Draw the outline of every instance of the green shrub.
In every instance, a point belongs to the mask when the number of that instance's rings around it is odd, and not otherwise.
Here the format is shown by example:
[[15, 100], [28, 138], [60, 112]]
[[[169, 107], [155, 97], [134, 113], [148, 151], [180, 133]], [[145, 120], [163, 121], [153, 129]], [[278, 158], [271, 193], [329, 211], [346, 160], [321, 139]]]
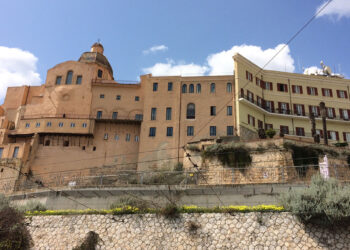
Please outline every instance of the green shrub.
[[0, 211], [0, 249], [5, 250], [29, 249], [30, 245], [30, 236], [25, 224], [23, 214], [13, 208], [8, 206], [4, 206]]
[[348, 145], [348, 143], [346, 142], [338, 142], [334, 144], [336, 147], [347, 147]]
[[265, 131], [266, 135], [270, 138], [273, 138], [275, 136], [276, 132], [274, 129], [269, 129]]
[[186, 144], [186, 149], [190, 151], [196, 152], [200, 152], [201, 151], [198, 145], [194, 144], [188, 144], [187, 146]]
[[323, 225], [338, 225], [343, 224], [348, 225], [350, 220], [350, 188], [348, 187], [342, 186], [333, 178], [326, 180], [319, 175], [313, 176], [309, 187], [298, 191], [292, 191], [286, 194], [282, 195], [280, 201], [284, 208], [296, 215], [303, 221]]
[[99, 235], [93, 231], [88, 232], [88, 233], [86, 237], [80, 246], [74, 247], [73, 250], [95, 250], [99, 240]]
[[143, 184], [154, 184], [161, 185], [159, 184], [168, 185], [176, 185], [181, 183], [187, 177], [180, 171], [174, 172], [168, 171], [164, 170], [166, 171], [161, 171], [157, 172], [149, 173], [150, 175], [145, 176], [145, 177], [143, 180]]
[[210, 158], [217, 157], [220, 162], [224, 165], [235, 168], [239, 168], [239, 169], [244, 171], [246, 167], [250, 165], [252, 161], [250, 154], [250, 150], [243, 145], [235, 143], [230, 143], [228, 144], [214, 144], [207, 147], [202, 152], [202, 158], [205, 159]]
[[22, 212], [27, 212], [42, 211], [46, 211], [47, 209], [45, 205], [38, 201], [29, 201], [23, 206], [18, 207], [18, 210]]
[[266, 133], [264, 129], [258, 129], [258, 135], [260, 139], [266, 139]]
[[178, 171], [177, 172], [183, 171], [183, 163], [179, 162], [174, 166], [174, 171]]
[[130, 206], [133, 207], [138, 208], [142, 211], [148, 210], [146, 209], [150, 207], [150, 206], [148, 202], [140, 198], [140, 199], [132, 197], [127, 196], [125, 197], [121, 197], [118, 201], [114, 202], [110, 205], [110, 209], [122, 208]]

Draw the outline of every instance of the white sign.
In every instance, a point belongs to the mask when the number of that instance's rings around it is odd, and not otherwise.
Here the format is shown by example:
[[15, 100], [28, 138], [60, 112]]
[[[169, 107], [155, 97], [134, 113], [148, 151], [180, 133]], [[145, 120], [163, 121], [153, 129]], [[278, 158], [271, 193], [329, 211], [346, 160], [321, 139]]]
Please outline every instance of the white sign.
[[320, 172], [321, 176], [325, 179], [328, 179], [329, 177], [329, 170], [328, 159], [326, 155], [324, 157], [324, 162], [322, 162], [319, 164], [320, 168]]

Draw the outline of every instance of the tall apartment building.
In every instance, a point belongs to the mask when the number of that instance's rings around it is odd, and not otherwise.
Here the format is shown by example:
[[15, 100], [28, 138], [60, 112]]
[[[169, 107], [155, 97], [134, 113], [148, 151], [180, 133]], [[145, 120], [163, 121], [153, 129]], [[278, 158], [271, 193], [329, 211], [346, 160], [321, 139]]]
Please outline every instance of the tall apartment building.
[[[38, 86], [9, 87], [4, 102], [0, 109], [0, 187], [11, 187], [27, 176], [40, 176], [46, 184], [60, 179], [61, 173], [73, 172], [83, 175], [93, 175], [120, 170], [141, 170], [170, 167], [183, 160], [183, 146], [190, 142], [227, 136], [239, 136], [243, 139], [257, 138], [257, 128], [273, 128], [297, 136], [309, 136], [311, 128], [307, 113], [312, 112], [319, 116], [318, 103], [323, 99], [328, 107], [328, 136], [334, 141], [350, 141], [350, 121], [349, 80], [323, 76], [314, 76], [263, 70], [237, 53], [232, 62], [235, 75], [190, 77], [174, 76], [155, 77], [150, 74], [141, 76], [138, 84], [125, 84], [115, 81], [112, 68], [104, 54], [103, 46], [99, 43], [95, 43], [89, 52], [83, 53], [78, 61], [67, 61], [59, 64], [48, 70], [45, 84]], [[317, 117], [317, 128], [322, 137], [320, 118]]]

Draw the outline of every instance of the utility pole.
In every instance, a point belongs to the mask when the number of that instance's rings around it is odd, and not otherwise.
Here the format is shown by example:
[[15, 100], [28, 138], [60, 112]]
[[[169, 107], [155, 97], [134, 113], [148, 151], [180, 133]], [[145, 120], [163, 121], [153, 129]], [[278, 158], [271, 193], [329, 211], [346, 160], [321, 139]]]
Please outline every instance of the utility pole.
[[326, 109], [325, 104], [324, 102], [320, 102], [320, 111], [322, 119], [323, 129], [324, 141], [325, 145], [328, 145], [328, 136], [327, 132], [326, 115]]

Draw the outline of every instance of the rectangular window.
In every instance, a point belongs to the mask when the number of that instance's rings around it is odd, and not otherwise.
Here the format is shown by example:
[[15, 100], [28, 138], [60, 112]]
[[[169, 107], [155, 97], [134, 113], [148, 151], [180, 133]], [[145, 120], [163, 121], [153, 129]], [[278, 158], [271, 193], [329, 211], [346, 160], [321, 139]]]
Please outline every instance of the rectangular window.
[[248, 114], [248, 124], [254, 127], [255, 127], [255, 117], [252, 116]]
[[116, 100], [121, 100], [121, 96], [119, 95], [117, 95], [116, 98]]
[[273, 87], [272, 82], [265, 82], [264, 86], [265, 84], [265, 89], [268, 90], [273, 90]]
[[277, 90], [281, 92], [288, 92], [288, 88], [287, 84], [279, 83], [277, 83]]
[[334, 140], [338, 140], [337, 132], [335, 131], [328, 131], [328, 135], [329, 139]]
[[227, 136], [233, 136], [234, 132], [233, 131], [233, 126], [227, 126]]
[[45, 126], [50, 127], [52, 126], [52, 123], [51, 122], [47, 122], [47, 125]]
[[273, 108], [272, 101], [265, 101], [265, 109], [270, 112], [273, 112]]
[[[349, 142], [350, 142], [350, 132], [344, 132], [344, 141]], [[0, 156], [1, 158], [1, 154]]]
[[36, 127], [40, 127], [40, 123], [38, 121], [36, 124]]
[[289, 114], [289, 104], [284, 102], [280, 102], [278, 103], [279, 105], [279, 113], [284, 114]]
[[292, 85], [292, 92], [298, 94], [303, 94], [303, 91], [302, 86], [298, 85]]
[[210, 109], [210, 114], [211, 116], [215, 116], [216, 114], [216, 106], [211, 106]]
[[118, 112], [113, 112], [112, 115], [112, 119], [117, 119]]
[[135, 137], [135, 142], [139, 142], [139, 136], [137, 134]]
[[192, 126], [187, 126], [187, 136], [193, 136], [194, 134], [194, 127]]
[[83, 123], [82, 126], [84, 128], [88, 127], [87, 126], [87, 123]]
[[173, 127], [167, 127], [167, 131], [166, 136], [170, 137], [173, 136]]
[[105, 97], [105, 95], [104, 94], [100, 94], [100, 99], [106, 98]]
[[227, 83], [227, 88], [226, 89], [227, 93], [231, 93], [232, 91], [232, 85], [229, 81], [229, 83]]
[[347, 93], [346, 91], [342, 90], [337, 90], [337, 94], [338, 98], [343, 98], [347, 99], [348, 98]]
[[247, 90], [247, 97], [250, 102], [254, 102], [254, 94], [251, 92]]
[[97, 117], [97, 119], [101, 119], [102, 117], [102, 111], [97, 111], [96, 119]]
[[318, 91], [317, 88], [313, 87], [307, 87], [307, 89], [308, 95], [317, 96], [318, 95]]
[[232, 106], [227, 106], [227, 116], [232, 116]]
[[119, 135], [116, 134], [114, 138], [115, 138], [115, 141], [118, 141], [119, 139]]
[[320, 136], [320, 138], [323, 138], [323, 130], [317, 129], [316, 130], [316, 134]]
[[300, 104], [294, 104], [294, 114], [302, 116], [303, 114], [304, 116], [304, 105]]
[[342, 119], [343, 117], [344, 120], [348, 120], [349, 119], [349, 115], [350, 111], [345, 109], [340, 109], [340, 114]]
[[156, 120], [156, 108], [152, 108], [151, 111], [151, 120]]
[[166, 107], [166, 120], [171, 120], [172, 118], [172, 108], [168, 107], [167, 109]]
[[158, 89], [158, 83], [153, 83], [153, 92], [156, 92]]
[[260, 107], [262, 107], [262, 98], [258, 96], [257, 97], [257, 105]]
[[135, 116], [135, 120], [137, 120], [142, 121], [143, 119], [143, 115], [141, 114], [136, 114]]
[[2, 158], [3, 150], [3, 148], [0, 148], [0, 158]]
[[104, 136], [104, 140], [108, 140], [108, 133], [105, 133]]
[[76, 84], [79, 85], [82, 83], [82, 76], [80, 75], [78, 75], [76, 80]]
[[25, 128], [29, 128], [30, 127], [30, 123], [26, 123]]
[[18, 157], [19, 147], [15, 147], [13, 153], [13, 157], [11, 158], [17, 158]]
[[322, 88], [322, 95], [326, 97], [333, 97], [332, 90], [327, 88]]
[[273, 129], [273, 124], [271, 124], [265, 123], [265, 128], [266, 130], [271, 129]]
[[261, 81], [257, 76], [256, 78], [256, 85], [260, 87], [261, 87]]
[[216, 136], [216, 126], [210, 126], [210, 136]]
[[327, 114], [328, 118], [334, 118], [335, 116], [334, 108], [328, 107], [327, 108]]
[[56, 85], [60, 85], [61, 84], [62, 76], [57, 76], [56, 79]]
[[130, 134], [128, 132], [126, 135], [126, 141], [130, 141]]
[[173, 89], [173, 83], [172, 82], [168, 82], [168, 91], [172, 91]]
[[75, 123], [71, 123], [70, 126], [72, 128], [76, 127], [75, 126]]
[[289, 134], [289, 128], [290, 127], [281, 125], [280, 128], [280, 132], [283, 134]]
[[251, 73], [247, 71], [246, 72], [246, 79], [247, 79], [252, 82], [253, 81], [253, 77], [252, 73]]
[[154, 127], [150, 127], [149, 134], [150, 137], [155, 137], [156, 135], [156, 128]]
[[63, 122], [59, 122], [59, 127], [63, 127]]
[[135, 101], [139, 101], [140, 97], [139, 99], [139, 96], [135, 96]]
[[296, 127], [296, 135], [299, 136], [305, 136], [305, 133], [304, 128], [300, 127]]
[[319, 107], [318, 106], [314, 106], [310, 105], [309, 108], [309, 112], [314, 114], [315, 117], [318, 117], [320, 114]]

